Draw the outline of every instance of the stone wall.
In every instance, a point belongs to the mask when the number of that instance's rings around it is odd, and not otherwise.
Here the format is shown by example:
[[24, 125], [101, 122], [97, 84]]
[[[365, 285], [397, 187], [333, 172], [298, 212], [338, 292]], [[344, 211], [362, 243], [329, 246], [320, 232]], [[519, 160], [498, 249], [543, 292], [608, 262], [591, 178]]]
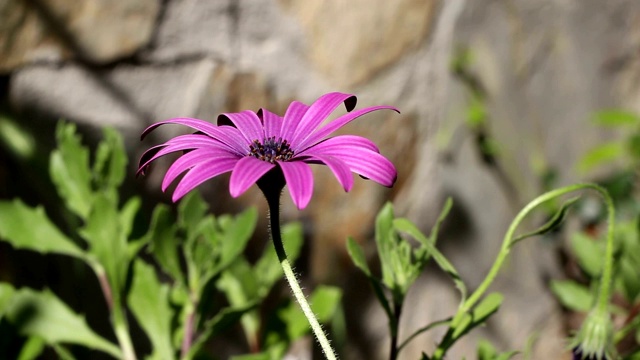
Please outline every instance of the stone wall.
[[[387, 347], [384, 314], [374, 306], [367, 286], [351, 286], [362, 281], [345, 255], [345, 238], [352, 235], [373, 252], [372, 227], [375, 211], [387, 200], [393, 200], [398, 211], [428, 230], [445, 197], [452, 196], [457, 204], [440, 244], [471, 285], [477, 285], [489, 267], [516, 208], [542, 190], [536, 168], [553, 168], [559, 172], [558, 186], [583, 179], [573, 168], [581, 153], [607, 136], [588, 124], [590, 113], [604, 107], [622, 107], [640, 112], [640, 2], [629, 0], [536, 0], [393, 0], [163, 0], [6, 0], [0, 1], [0, 72], [9, 78], [8, 97], [12, 111], [31, 127], [63, 117], [92, 129], [113, 125], [125, 134], [130, 154], [136, 158], [145, 147], [181, 130], [172, 127], [141, 145], [137, 135], [152, 122], [182, 115], [214, 120], [219, 112], [266, 107], [281, 113], [293, 98], [308, 103], [327, 91], [356, 92], [361, 106], [389, 104], [399, 107], [403, 114], [379, 112], [351, 124], [348, 131], [372, 138], [399, 168], [398, 183], [391, 191], [358, 178], [352, 192], [345, 194], [327, 169], [318, 169], [314, 198], [307, 210], [299, 213], [286, 198], [284, 216], [304, 220], [311, 249], [309, 274], [314, 281], [350, 285], [346, 295], [356, 300], [346, 306], [350, 329], [358, 333], [350, 347], [348, 359], [382, 359]], [[564, 331], [559, 308], [546, 289], [545, 279], [557, 274], [554, 248], [534, 240], [518, 247], [508, 268], [495, 284], [508, 298], [495, 320], [469, 338], [488, 337], [507, 349], [522, 349], [530, 335], [538, 333], [534, 358], [556, 358], [566, 345], [557, 339]], [[500, 164], [519, 195], [510, 194], [492, 169], [483, 164], [463, 123], [470, 92], [449, 70], [456, 50], [462, 46], [472, 51], [470, 70], [485, 89], [490, 128], [505, 155]], [[452, 312], [457, 305], [456, 293], [443, 276], [430, 269], [410, 295], [401, 335]], [[234, 210], [223, 179], [202, 187], [216, 211]], [[438, 332], [421, 336], [403, 354], [403, 359], [414, 359], [437, 341]], [[451, 359], [475, 353], [471, 340], [453, 350]], [[262, 204], [256, 189], [239, 199], [242, 204]], [[144, 182], [156, 190], [163, 171], [159, 168]]]

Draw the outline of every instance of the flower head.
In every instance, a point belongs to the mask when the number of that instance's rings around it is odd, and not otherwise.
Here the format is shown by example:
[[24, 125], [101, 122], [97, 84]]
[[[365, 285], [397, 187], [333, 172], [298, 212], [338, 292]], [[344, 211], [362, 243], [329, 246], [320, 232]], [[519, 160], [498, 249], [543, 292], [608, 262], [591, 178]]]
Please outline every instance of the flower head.
[[576, 335], [571, 344], [573, 349], [573, 359], [578, 360], [603, 360], [615, 358], [615, 347], [613, 344], [613, 326], [611, 322], [610, 316], [606, 311], [592, 310], [585, 319], [579, 331]]
[[[294, 204], [300, 209], [305, 208], [311, 199], [313, 188], [313, 176], [309, 164], [323, 164], [330, 168], [345, 191], [349, 192], [353, 185], [353, 172], [388, 187], [394, 184], [397, 173], [393, 164], [381, 154], [374, 143], [363, 137], [352, 135], [341, 135], [329, 137], [332, 133], [353, 120], [372, 111], [383, 109], [399, 110], [390, 106], [375, 106], [353, 111], [356, 104], [356, 96], [336, 92], [325, 94], [309, 106], [297, 101], [291, 102], [283, 118], [262, 108], [257, 112], [247, 111], [219, 115], [217, 125], [201, 120], [188, 118], [176, 118], [153, 124], [143, 132], [142, 138], [162, 124], [181, 124], [195, 129], [196, 133], [174, 137], [163, 144], [152, 147], [144, 153], [140, 161], [138, 173], [143, 173], [150, 163], [160, 157], [173, 152], [186, 151], [169, 167], [162, 183], [162, 191], [166, 190], [181, 174], [185, 174], [175, 188], [172, 199], [176, 201], [206, 180], [227, 172], [231, 172], [229, 189], [232, 196], [237, 197], [244, 193], [250, 186], [274, 172], [281, 174], [288, 187]], [[349, 112], [323, 125], [325, 120], [342, 102]]]

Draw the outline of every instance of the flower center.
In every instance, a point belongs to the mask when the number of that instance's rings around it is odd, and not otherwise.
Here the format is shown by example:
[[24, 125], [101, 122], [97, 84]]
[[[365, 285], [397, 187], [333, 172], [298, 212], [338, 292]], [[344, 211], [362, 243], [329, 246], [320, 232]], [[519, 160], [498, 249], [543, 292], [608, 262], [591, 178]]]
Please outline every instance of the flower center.
[[277, 139], [275, 137], [265, 138], [262, 142], [256, 139], [250, 145], [250, 151], [249, 155], [268, 162], [273, 163], [277, 161], [286, 161], [292, 158], [294, 154], [293, 150], [291, 150], [289, 143], [281, 138]]

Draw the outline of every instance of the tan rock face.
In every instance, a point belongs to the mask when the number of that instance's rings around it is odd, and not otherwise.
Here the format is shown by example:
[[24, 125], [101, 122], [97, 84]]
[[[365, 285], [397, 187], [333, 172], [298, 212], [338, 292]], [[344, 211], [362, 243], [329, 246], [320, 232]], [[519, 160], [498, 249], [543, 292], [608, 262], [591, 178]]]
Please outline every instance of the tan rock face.
[[433, 16], [436, 0], [353, 0], [349, 1], [337, 0], [281, 0], [282, 6], [301, 22], [308, 36], [308, 55], [311, 62], [337, 86], [348, 86], [362, 83], [422, 44], [429, 31]]
[[98, 63], [110, 62], [133, 53], [150, 40], [159, 8], [158, 0], [119, 1], [115, 0], [94, 1], [84, 0], [77, 1], [69, 0], [34, 0], [30, 1], [4, 0], [0, 4], [0, 48], [3, 55], [0, 59], [0, 71], [7, 71], [30, 62], [46, 60], [59, 60], [70, 56], [79, 57], [91, 62]]

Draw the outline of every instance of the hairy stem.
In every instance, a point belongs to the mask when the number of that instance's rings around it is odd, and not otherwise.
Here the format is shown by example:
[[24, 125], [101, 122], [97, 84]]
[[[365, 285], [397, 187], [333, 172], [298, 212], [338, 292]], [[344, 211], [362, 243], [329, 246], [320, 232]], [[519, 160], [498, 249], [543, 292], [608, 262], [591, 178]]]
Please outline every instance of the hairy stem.
[[267, 199], [269, 210], [270, 228], [273, 242], [278, 258], [280, 262], [286, 279], [292, 291], [295, 298], [308, 321], [315, 336], [327, 360], [337, 360], [337, 356], [334, 351], [325, 333], [309, 305], [297, 279], [293, 269], [287, 257], [282, 240], [281, 235], [279, 219], [279, 201], [281, 189], [277, 191], [266, 191], [262, 189]]

